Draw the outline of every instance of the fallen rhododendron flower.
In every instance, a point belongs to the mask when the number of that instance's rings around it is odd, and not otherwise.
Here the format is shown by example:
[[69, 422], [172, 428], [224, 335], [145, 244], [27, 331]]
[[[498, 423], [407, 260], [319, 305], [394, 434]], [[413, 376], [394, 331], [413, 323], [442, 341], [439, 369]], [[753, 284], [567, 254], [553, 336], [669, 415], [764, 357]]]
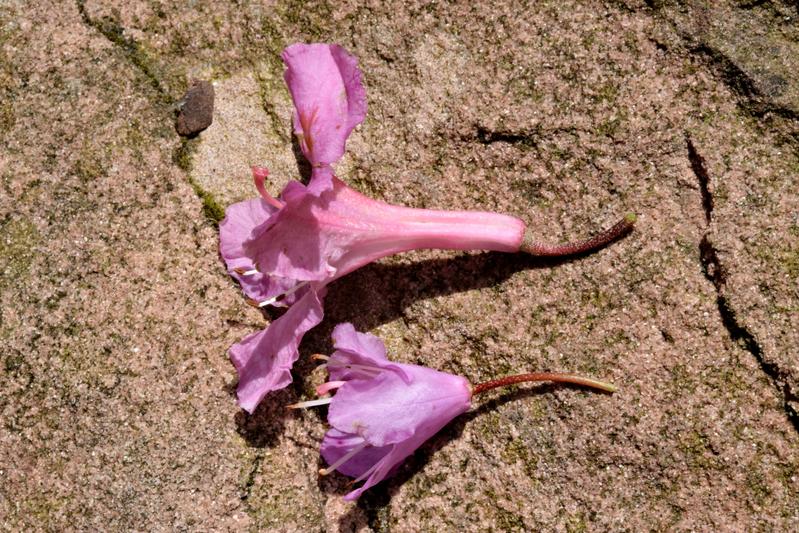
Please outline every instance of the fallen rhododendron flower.
[[261, 197], [231, 205], [220, 225], [220, 254], [254, 306], [290, 306], [286, 314], [271, 323], [266, 330], [250, 335], [229, 350], [239, 374], [238, 398], [240, 406], [251, 413], [267, 392], [285, 387], [291, 381], [290, 368], [298, 356], [297, 348], [304, 333], [323, 320], [322, 301], [327, 283], [384, 256], [415, 249], [487, 250], [551, 256], [576, 254], [598, 249], [631, 229], [635, 218], [629, 216], [592, 239], [580, 243], [552, 246], [538, 243], [521, 219], [503, 214], [473, 211], [438, 211], [390, 205], [362, 195], [335, 177], [331, 165], [342, 156], [348, 133], [365, 117], [365, 97], [355, 59], [336, 45], [295, 45], [288, 47], [282, 56], [287, 65], [286, 78], [296, 107], [295, 126], [304, 153], [314, 165], [308, 186], [291, 180], [276, 200], [265, 189], [266, 168], [253, 167], [254, 180]]
[[609, 392], [616, 391], [614, 385], [570, 374], [550, 373], [537, 373], [512, 376], [472, 386], [465, 378], [421, 366], [396, 363], [387, 360], [384, 343], [373, 335], [356, 332], [350, 323], [336, 325], [333, 334], [335, 352], [330, 356], [315, 356], [325, 360], [331, 380], [318, 387], [317, 392], [322, 396], [335, 389], [335, 396], [293, 404], [289, 408], [302, 408], [329, 404], [328, 421], [331, 426], [321, 444], [321, 454], [330, 466], [319, 471], [323, 476], [336, 471], [353, 478], [352, 484], [366, 480], [363, 485], [345, 496], [345, 500], [355, 500], [366, 490], [395, 472], [401, 463], [426, 441], [456, 417], [469, 409], [473, 396], [494, 388], [523, 382], [544, 381], [578, 384]]
[[[290, 309], [265, 330], [251, 335], [230, 349], [231, 357], [239, 373], [238, 399], [241, 406], [251, 413], [266, 393], [284, 387], [291, 382], [290, 368], [299, 355], [297, 349], [303, 334], [323, 320], [322, 301], [326, 285], [338, 278], [379, 258], [409, 250], [431, 248], [459, 250], [528, 251], [543, 255], [566, 255], [599, 248], [630, 229], [632, 221], [626, 219], [597, 237], [583, 243], [554, 246], [539, 245], [530, 239], [524, 222], [514, 217], [490, 212], [442, 211], [409, 208], [391, 205], [371, 199], [348, 187], [335, 176], [329, 175], [331, 189], [315, 194], [298, 182], [289, 182], [279, 200], [255, 199], [230, 206], [220, 228], [220, 249], [230, 271], [240, 282], [252, 305], [259, 307], [289, 305]], [[264, 173], [255, 169], [256, 180]], [[325, 169], [315, 169], [315, 173], [330, 172]]]

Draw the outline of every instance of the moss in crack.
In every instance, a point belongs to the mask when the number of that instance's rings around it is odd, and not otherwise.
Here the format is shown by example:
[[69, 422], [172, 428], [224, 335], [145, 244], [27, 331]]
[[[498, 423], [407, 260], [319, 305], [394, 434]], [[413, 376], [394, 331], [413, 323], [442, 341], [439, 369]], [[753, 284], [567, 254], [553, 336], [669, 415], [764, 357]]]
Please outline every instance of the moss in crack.
[[331, 40], [331, 31], [333, 19], [331, 6], [327, 1], [311, 0], [288, 0], [283, 3], [282, 17], [290, 27], [301, 31], [303, 36], [310, 41], [322, 42]]
[[173, 162], [179, 167], [186, 172], [188, 181], [195, 193], [202, 202], [202, 209], [204, 215], [214, 227], [218, 227], [219, 223], [225, 217], [225, 210], [218, 202], [211, 192], [206, 190], [192, 178], [191, 174], [192, 162], [192, 157], [196, 151], [199, 140], [197, 137], [193, 139], [183, 139], [173, 155]]
[[189, 182], [195, 192], [202, 202], [203, 215], [216, 227], [217, 227], [225, 215], [225, 211], [213, 196], [213, 195], [200, 186], [191, 178], [189, 178]]
[[[159, 102], [163, 105], [172, 105], [172, 100], [162, 81], [166, 78], [164, 71], [153, 60], [150, 53], [140, 44], [125, 36], [124, 29], [117, 21], [118, 17], [103, 17], [97, 21], [90, 17], [85, 4], [85, 0], [76, 0], [78, 10], [84, 23], [98, 31], [121, 50], [130, 61], [141, 72], [158, 95]], [[179, 86], [183, 80], [175, 80], [174, 86]]]

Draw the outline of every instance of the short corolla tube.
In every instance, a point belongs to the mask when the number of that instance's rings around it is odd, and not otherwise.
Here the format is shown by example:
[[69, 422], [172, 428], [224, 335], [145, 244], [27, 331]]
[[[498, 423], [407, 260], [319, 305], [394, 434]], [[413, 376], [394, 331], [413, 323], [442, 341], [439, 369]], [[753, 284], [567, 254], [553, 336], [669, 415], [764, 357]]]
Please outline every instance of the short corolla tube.
[[345, 495], [345, 500], [355, 500], [366, 490], [392, 474], [402, 462], [426, 441], [456, 417], [469, 409], [473, 396], [497, 387], [532, 381], [549, 381], [582, 385], [613, 393], [616, 388], [606, 383], [570, 374], [552, 373], [535, 373], [510, 376], [472, 386], [465, 378], [421, 366], [390, 362], [386, 357], [385, 347], [381, 340], [373, 335], [357, 332], [350, 323], [336, 325], [333, 334], [335, 352], [330, 356], [315, 356], [324, 360], [331, 379], [316, 389], [321, 396], [336, 391], [334, 396], [293, 404], [290, 408], [302, 408], [329, 404], [328, 419], [330, 426], [321, 444], [321, 454], [329, 466], [319, 472], [324, 475], [337, 471], [354, 479], [353, 484], [365, 480], [365, 484]]

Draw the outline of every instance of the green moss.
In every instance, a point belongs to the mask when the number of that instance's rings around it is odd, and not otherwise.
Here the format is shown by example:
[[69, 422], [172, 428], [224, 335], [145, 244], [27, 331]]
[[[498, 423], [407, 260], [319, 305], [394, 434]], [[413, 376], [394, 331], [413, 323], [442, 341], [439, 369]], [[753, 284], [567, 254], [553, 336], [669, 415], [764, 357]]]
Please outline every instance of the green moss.
[[27, 275], [35, 255], [35, 248], [41, 238], [37, 229], [28, 219], [12, 219], [0, 225], [0, 274], [0, 290], [16, 284]]
[[12, 103], [6, 100], [0, 107], [0, 135], [2, 135], [6, 132], [13, 128], [14, 124], [15, 126], [16, 118], [14, 112]]
[[496, 521], [501, 531], [527, 531], [523, 518], [517, 514], [497, 506], [495, 511], [496, 515]]
[[584, 515], [581, 513], [577, 513], [577, 514], [569, 516], [566, 521], [565, 527], [567, 532], [572, 533], [582, 533], [588, 531], [588, 527]]
[[302, 32], [308, 41], [329, 41], [333, 23], [332, 10], [330, 6], [326, 1], [302, 0], [286, 0], [282, 6], [282, 18], [293, 28]]
[[50, 523], [50, 519], [62, 510], [66, 506], [67, 500], [61, 496], [61, 498], [42, 494], [39, 494], [21, 502], [21, 505], [24, 510], [23, 515], [35, 518], [35, 523], [42, 525]]
[[192, 167], [192, 158], [198, 147], [198, 138], [193, 139], [182, 139], [181, 143], [173, 154], [172, 160], [177, 166], [186, 172], [190, 172]]
[[707, 436], [698, 431], [694, 430], [680, 438], [679, 447], [684, 454], [688, 463], [695, 469], [706, 470], [712, 470], [717, 467], [717, 463], [713, 456]]
[[85, 24], [94, 28], [102, 34], [110, 41], [116, 45], [147, 79], [149, 84], [157, 93], [161, 104], [171, 106], [172, 98], [164, 85], [164, 80], [169, 79], [173, 81], [172, 85], [177, 86], [184, 83], [183, 77], [177, 74], [171, 75], [154, 61], [155, 53], [144, 45], [125, 36], [123, 27], [117, 21], [121, 17], [117, 8], [112, 10], [112, 16], [105, 16], [96, 21], [90, 17], [85, 6], [85, 0], [77, 0], [78, 9]]
[[669, 384], [674, 391], [675, 395], [679, 397], [690, 395], [696, 390], [696, 383], [691, 372], [687, 369], [685, 365], [680, 364], [676, 364], [670, 371], [672, 378]]
[[505, 463], [521, 462], [526, 475], [532, 479], [535, 479], [538, 463], [538, 458], [530, 451], [530, 447], [520, 439], [514, 439], [506, 445], [502, 452], [501, 457]]
[[[766, 483], [761, 467], [761, 463], [758, 461], [748, 470], [746, 482], [750, 493], [756, 504], [760, 506], [764, 506], [767, 504], [772, 492]], [[762, 459], [760, 456], [758, 459]]]
[[188, 179], [190, 185], [202, 203], [203, 214], [214, 226], [218, 226], [219, 222], [225, 217], [225, 210], [218, 202], [211, 192], [206, 190], [192, 178], [190, 174], [192, 167], [192, 158], [198, 146], [199, 138], [193, 139], [183, 139], [180, 145], [173, 154], [173, 161], [176, 165], [189, 174]]
[[796, 248], [784, 251], [781, 259], [779, 263], [786, 272], [791, 280], [796, 281], [799, 277], [799, 248]]
[[86, 147], [85, 147], [72, 169], [72, 173], [78, 177], [82, 183], [89, 183], [95, 180], [104, 174], [104, 170], [102, 162], [97, 155]]

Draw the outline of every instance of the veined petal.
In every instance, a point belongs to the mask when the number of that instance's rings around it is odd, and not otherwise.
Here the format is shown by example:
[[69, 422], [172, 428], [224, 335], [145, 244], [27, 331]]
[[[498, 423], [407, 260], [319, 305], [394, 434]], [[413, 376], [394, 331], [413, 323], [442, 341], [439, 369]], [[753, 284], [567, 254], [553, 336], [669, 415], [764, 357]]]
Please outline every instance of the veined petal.
[[421, 440], [415, 439], [409, 439], [396, 444], [384, 447], [379, 449], [388, 449], [388, 452], [379, 461], [375, 463], [374, 468], [362, 486], [346, 494], [343, 498], [346, 501], [354, 501], [358, 499], [362, 493], [386, 478], [394, 475], [403, 461], [415, 451], [430, 435]]
[[371, 360], [377, 363], [388, 362], [384, 343], [381, 339], [373, 335], [356, 331], [354, 327], [351, 323], [341, 323], [336, 326], [331, 334], [334, 341], [334, 347], [338, 350], [345, 350], [359, 355], [364, 360]]
[[280, 195], [286, 205], [255, 230], [243, 245], [244, 253], [255, 259], [258, 269], [276, 276], [305, 281], [333, 280], [337, 269], [332, 265], [346, 250], [355, 235], [342, 226], [349, 222], [344, 217], [336, 227], [336, 213], [328, 213], [330, 204], [336, 200], [334, 191], [324, 192], [318, 197], [310, 193], [307, 188], [298, 182], [292, 180]]
[[251, 268], [253, 264], [251, 258], [247, 256], [243, 249], [243, 243], [250, 238], [253, 229], [265, 223], [278, 209], [259, 197], [233, 204], [226, 209], [225, 217], [219, 224], [220, 240], [220, 254], [225, 261], [229, 270], [240, 267], [246, 269]]
[[425, 367], [397, 364], [411, 379], [410, 384], [394, 372], [384, 372], [372, 379], [360, 379], [349, 381], [339, 388], [328, 411], [328, 422], [339, 431], [358, 434], [373, 446], [379, 447], [403, 441], [420, 432], [424, 433], [435, 427], [434, 433], [455, 417], [469, 409], [471, 394], [469, 383], [462, 377], [436, 371]]
[[[336, 351], [331, 355], [327, 366], [332, 380], [370, 379], [375, 377], [382, 371], [390, 371], [400, 376], [406, 383], [410, 383], [410, 376], [404, 372], [401, 366], [393, 363], [387, 359], [385, 346], [379, 338], [371, 334], [357, 332], [351, 323], [343, 323], [336, 326], [332, 334]], [[373, 368], [375, 372], [370, 372], [368, 368]], [[353, 364], [355, 368], [348, 367]]]
[[[332, 427], [326, 434], [322, 442], [320, 451], [327, 464], [333, 464], [352, 450], [363, 443], [364, 439], [358, 435], [341, 432]], [[360, 476], [371, 468], [391, 450], [391, 445], [383, 447], [368, 446], [348, 461], [337, 468], [340, 473], [355, 478]]]
[[293, 363], [298, 357], [298, 346], [305, 332], [320, 323], [323, 317], [321, 302], [316, 290], [310, 288], [300, 299], [291, 306], [285, 314], [270, 324], [265, 330], [250, 335], [229, 349], [230, 356], [239, 374], [239, 381], [237, 393], [240, 406], [251, 413], [268, 392], [282, 388], [292, 381], [290, 370]]
[[369, 198], [348, 187], [331, 173], [330, 169], [319, 169], [318, 173], [329, 177], [333, 188], [314, 192], [297, 182], [291, 182], [280, 196], [286, 204], [266, 222], [254, 230], [251, 236], [243, 245], [244, 253], [255, 259], [259, 270], [276, 276], [300, 280], [331, 281], [379, 258], [408, 250], [430, 248], [518, 251], [524, 232], [525, 224], [515, 217], [485, 212], [441, 211], [408, 208], [391, 205]]
[[337, 45], [317, 43], [313, 44], [297, 43], [286, 48], [282, 55], [286, 68], [284, 76], [295, 104], [294, 127], [304, 154], [313, 165], [331, 165], [340, 159], [344, 153], [346, 140], [354, 127], [364, 119], [366, 112], [366, 96], [356, 58]]
[[[250, 298], [256, 301], [262, 301], [286, 292], [296, 285], [296, 280], [266, 275], [260, 272], [241, 273], [245, 271], [252, 271], [255, 265], [255, 259], [247, 255], [243, 248], [243, 244], [250, 236], [255, 228], [263, 225], [278, 209], [261, 198], [256, 198], [234, 204], [227, 208], [225, 217], [221, 222], [219, 227], [220, 239], [220, 253], [231, 276], [238, 281], [244, 293]], [[295, 299], [291, 296], [274, 305], [281, 306], [292, 303]]]

